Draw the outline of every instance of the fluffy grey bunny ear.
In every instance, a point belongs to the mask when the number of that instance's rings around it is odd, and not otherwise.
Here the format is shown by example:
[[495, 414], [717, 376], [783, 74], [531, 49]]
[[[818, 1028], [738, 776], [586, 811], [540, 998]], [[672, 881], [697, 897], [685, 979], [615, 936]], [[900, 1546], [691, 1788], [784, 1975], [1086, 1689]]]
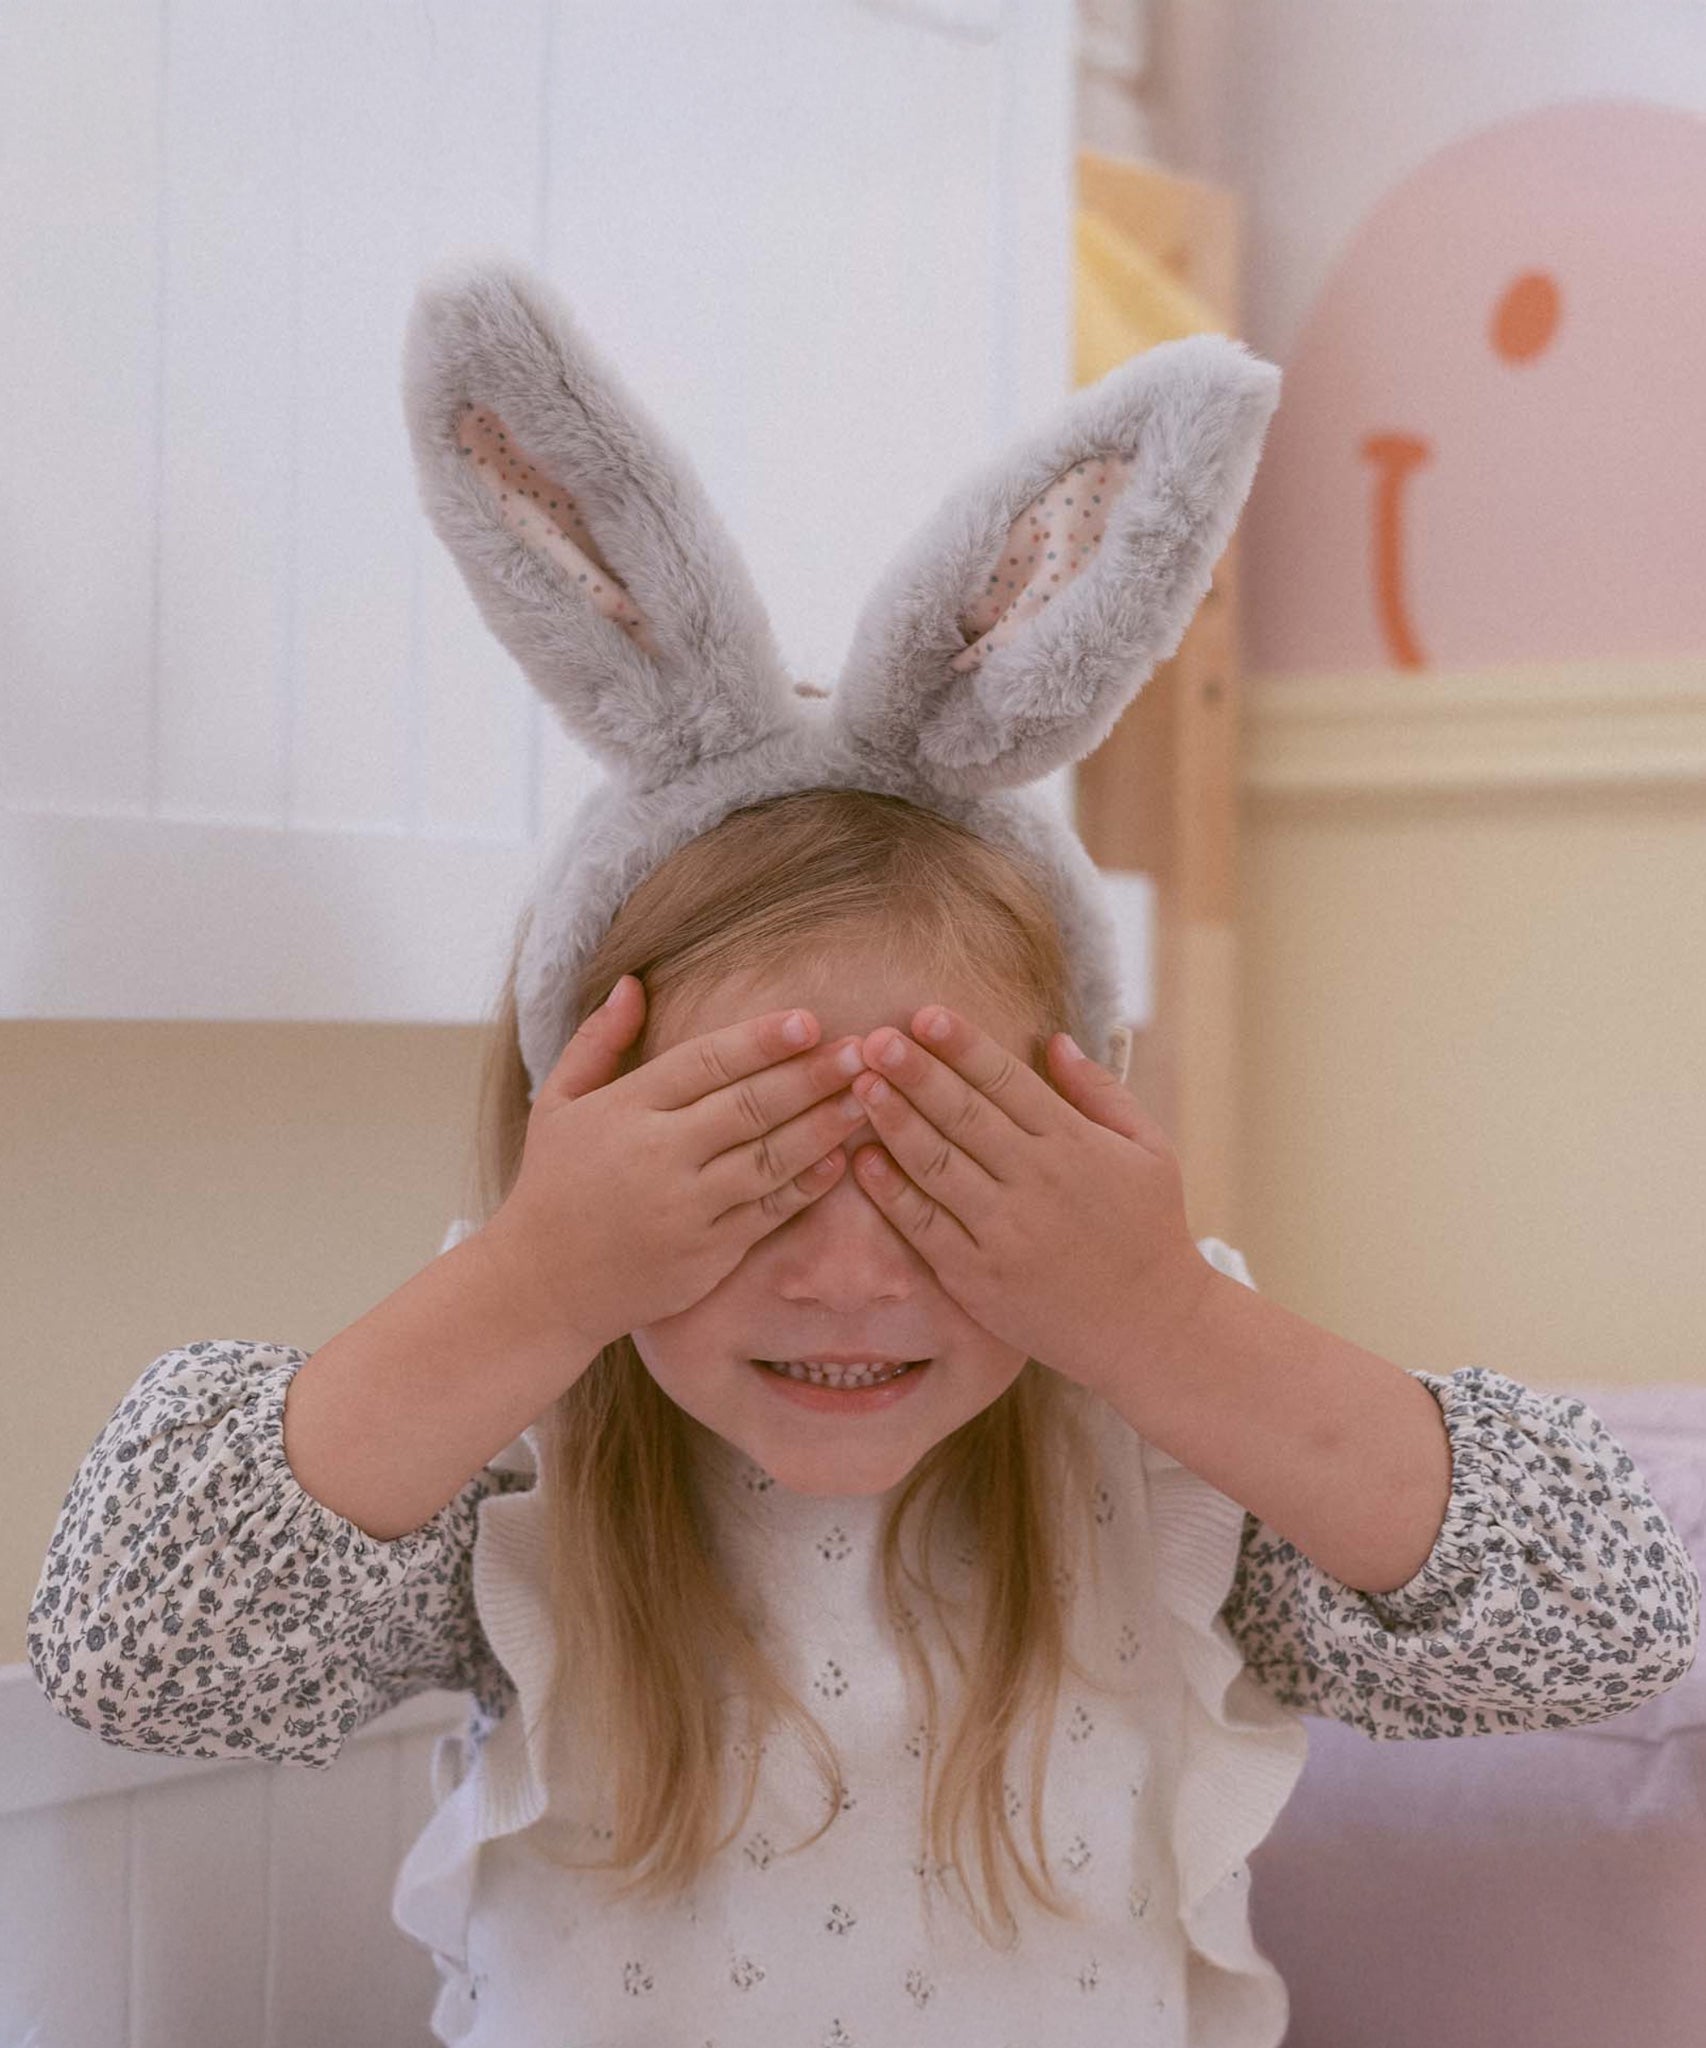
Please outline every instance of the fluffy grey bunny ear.
[[860, 614], [831, 707], [835, 722], [867, 758], [909, 766], [945, 790], [967, 795], [1029, 782], [1094, 750], [1156, 666], [1175, 652], [1208, 587], [1249, 492], [1281, 382], [1280, 370], [1228, 336], [1203, 334], [1155, 345], [1073, 394], [1051, 422], [956, 490], [892, 562]]
[[420, 287], [407, 326], [404, 349], [404, 406], [423, 504], [488, 623], [565, 725], [607, 768], [642, 788], [665, 783], [701, 759], [749, 746], [800, 715], [766, 615], [741, 559], [691, 467], [584, 337], [562, 300], [540, 279], [502, 257], [443, 264]]

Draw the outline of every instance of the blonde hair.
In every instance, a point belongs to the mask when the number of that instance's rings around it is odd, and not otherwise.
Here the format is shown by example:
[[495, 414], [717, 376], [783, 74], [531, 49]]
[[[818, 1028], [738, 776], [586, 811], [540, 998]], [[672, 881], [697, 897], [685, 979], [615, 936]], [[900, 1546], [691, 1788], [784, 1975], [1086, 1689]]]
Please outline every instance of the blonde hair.
[[[796, 1730], [823, 1777], [828, 1812], [803, 1849], [831, 1826], [844, 1798], [839, 1763], [820, 1726], [764, 1658], [712, 1561], [695, 1484], [694, 1440], [705, 1431], [661, 1391], [626, 1335], [607, 1346], [539, 1422], [542, 1459], [554, 1481], [550, 1603], [559, 1626], [551, 1692], [571, 1668], [613, 1790], [616, 1823], [609, 1857], [575, 1867], [631, 1872], [616, 1896], [680, 1894], [743, 1826], [756, 1793], [764, 1733], [780, 1722]], [[926, 1700], [922, 1860], [963, 1885], [965, 1906], [986, 1942], [1010, 1948], [1018, 1934], [999, 1866], [1004, 1852], [1033, 1899], [1048, 1912], [1076, 1919], [1049, 1874], [1041, 1820], [1044, 1768], [1063, 1671], [1090, 1679], [1070, 1654], [1061, 1606], [1066, 1513], [1090, 1513], [1090, 1475], [1074, 1389], [1032, 1358], [999, 1398], [932, 1448], [906, 1477], [884, 1519], [880, 1556], [890, 1619]], [[1069, 1027], [1068, 967], [1047, 893], [1024, 863], [947, 818], [897, 798], [867, 791], [814, 788], [737, 809], [668, 858], [632, 891], [587, 965], [566, 1028], [574, 1030], [627, 972], [648, 992], [647, 1031], [622, 1057], [622, 1073], [642, 1062], [661, 999], [684, 1001], [713, 981], [829, 954], [851, 935], [952, 972], [1034, 1027], [1033, 1067], [1050, 1032]], [[482, 1091], [473, 1214], [489, 1218], [514, 1184], [529, 1115], [529, 1081], [517, 1042], [513, 958], [493, 1026]], [[941, 1515], [968, 1516], [984, 1599], [979, 1636], [968, 1660], [926, 1560]], [[939, 1704], [935, 1674], [902, 1591], [903, 1577], [931, 1600], [964, 1687], [933, 1792]], [[733, 1823], [718, 1834], [727, 1733], [723, 1679], [731, 1672], [750, 1709], [745, 1791]], [[1038, 1873], [1027, 1867], [1011, 1830], [1004, 1769], [1009, 1745], [1033, 1705], [1029, 1835]], [[959, 1867], [960, 1838], [970, 1830], [987, 1907]], [[903, 1557], [902, 1536], [917, 1521], [922, 1572]]]

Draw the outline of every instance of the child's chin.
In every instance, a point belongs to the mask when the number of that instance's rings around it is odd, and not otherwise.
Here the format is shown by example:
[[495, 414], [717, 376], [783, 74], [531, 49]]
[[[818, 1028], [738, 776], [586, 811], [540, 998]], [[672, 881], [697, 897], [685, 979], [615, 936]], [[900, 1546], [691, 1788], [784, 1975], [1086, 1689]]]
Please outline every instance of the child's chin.
[[806, 1456], [769, 1442], [749, 1448], [749, 1454], [777, 1484], [788, 1492], [817, 1497], [867, 1497], [886, 1493], [901, 1483], [917, 1463], [922, 1451], [890, 1445], [879, 1455], [874, 1447], [862, 1453], [850, 1453], [845, 1446]]

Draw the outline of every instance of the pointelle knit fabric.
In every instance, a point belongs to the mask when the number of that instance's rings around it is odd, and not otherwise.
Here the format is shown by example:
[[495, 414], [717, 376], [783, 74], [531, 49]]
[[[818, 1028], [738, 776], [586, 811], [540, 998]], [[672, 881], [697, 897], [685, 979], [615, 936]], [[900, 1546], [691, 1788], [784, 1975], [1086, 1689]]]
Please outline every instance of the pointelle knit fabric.
[[[923, 1718], [884, 1618], [875, 1546], [884, 1499], [794, 1496], [717, 1438], [703, 1468], [720, 1563], [743, 1590], [764, 1644], [839, 1753], [847, 1798], [824, 1836], [793, 1853], [823, 1817], [818, 1776], [788, 1737], [772, 1734], [753, 1812], [689, 1897], [671, 1908], [610, 1907], [591, 1875], [559, 1869], [547, 1849], [583, 1856], [608, 1837], [609, 1816], [568, 1714], [540, 1716], [553, 1639], [543, 1589], [549, 1509], [530, 1429], [421, 1528], [391, 1541], [371, 1537], [302, 1490], [282, 1453], [283, 1398], [307, 1353], [281, 1345], [210, 1339], [164, 1355], [144, 1372], [85, 1457], [66, 1497], [29, 1613], [27, 1651], [42, 1690], [65, 1717], [126, 1748], [329, 1766], [356, 1727], [433, 1685], [472, 1695], [466, 1726], [436, 1746], [432, 1816], [402, 1863], [391, 1906], [399, 1926], [435, 1956], [440, 1982], [431, 2025], [438, 2040], [510, 2048], [764, 2048], [785, 2042], [864, 2048], [929, 2041], [1029, 2048], [1060, 2042], [1275, 2048], [1286, 2032], [1286, 1986], [1250, 1936], [1248, 1858], [1281, 1813], [1307, 1758], [1306, 1713], [1331, 1715], [1380, 1740], [1514, 1732], [1604, 1720], [1664, 1691], [1691, 1668], [1699, 1636], [1700, 1586], [1690, 1557], [1626, 1453], [1587, 1406], [1478, 1367], [1418, 1376], [1439, 1401], [1454, 1455], [1450, 1504], [1432, 1553], [1405, 1587], [1373, 1596], [1345, 1586], [1086, 1392], [1079, 1408], [1098, 1460], [1090, 1536], [1058, 1579], [1075, 1651], [1098, 1683], [1062, 1682], [1043, 1806], [1050, 1867], [1078, 1917], [1049, 1919], [1011, 1886], [1022, 1939], [1006, 1954], [982, 1943], [919, 1848]], [[1209, 1262], [1253, 1285], [1237, 1251], [1205, 1238]], [[1010, 1815], [1030, 1789], [1021, 1769], [1007, 1788]]]

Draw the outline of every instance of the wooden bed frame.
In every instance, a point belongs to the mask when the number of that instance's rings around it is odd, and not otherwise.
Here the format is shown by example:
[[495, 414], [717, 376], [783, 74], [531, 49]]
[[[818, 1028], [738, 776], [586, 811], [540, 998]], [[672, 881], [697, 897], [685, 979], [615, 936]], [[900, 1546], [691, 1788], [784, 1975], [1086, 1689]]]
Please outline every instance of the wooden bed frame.
[[[1160, 666], [1108, 736], [1076, 769], [1076, 826], [1097, 865], [1113, 874], [1141, 872], [1155, 887], [1152, 1017], [1134, 1036], [1127, 1084], [1167, 1131], [1181, 1159], [1192, 1234], [1236, 1238], [1238, 1223], [1237, 884], [1239, 658], [1236, 611], [1238, 538], [1236, 533], [1174, 658]], [[1127, 353], [1200, 326], [1237, 335], [1240, 210], [1236, 194], [1140, 163], [1081, 149], [1077, 158], [1079, 215], [1125, 238], [1182, 291], [1173, 318], [1149, 322], [1134, 312]], [[1090, 382], [1113, 365], [1081, 344], [1075, 382]]]

